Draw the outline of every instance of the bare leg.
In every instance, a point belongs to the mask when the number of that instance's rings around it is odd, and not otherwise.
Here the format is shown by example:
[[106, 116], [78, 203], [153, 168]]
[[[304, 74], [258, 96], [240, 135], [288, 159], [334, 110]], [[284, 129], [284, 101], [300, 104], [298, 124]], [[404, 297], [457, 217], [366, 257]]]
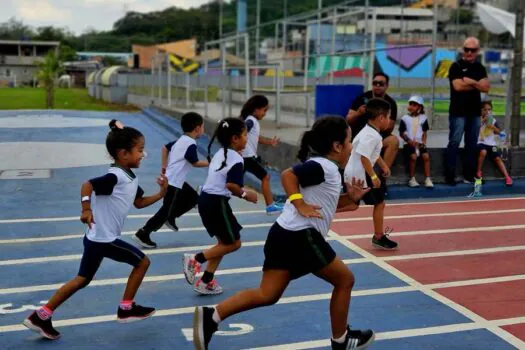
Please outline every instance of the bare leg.
[[265, 200], [266, 206], [267, 206], [273, 203], [273, 197], [270, 186], [270, 176], [268, 173], [261, 181], [262, 192]]
[[415, 175], [415, 170], [417, 157], [416, 154], [412, 154], [410, 157], [409, 162], [409, 175], [410, 177], [414, 177]]
[[277, 302], [288, 285], [290, 281], [290, 275], [288, 271], [284, 270], [268, 270], [263, 272], [262, 280], [259, 288], [246, 290], [239, 292], [217, 305], [216, 309], [222, 321], [223, 320], [241, 312], [263, 306], [271, 305]]
[[393, 135], [389, 136], [383, 140], [383, 149], [384, 151], [383, 158], [389, 168], [392, 168], [392, 166], [396, 158], [397, 154], [399, 150], [399, 141], [397, 137]]
[[424, 153], [423, 155], [422, 153], [422, 159], [424, 166], [424, 173], [425, 177], [430, 177], [430, 158], [428, 153]]
[[377, 239], [381, 238], [384, 234], [383, 226], [384, 216], [384, 212], [385, 204], [383, 201], [382, 203], [375, 205], [374, 204], [373, 214], [374, 230], [376, 239]]
[[487, 151], [483, 149], [484, 150], [481, 150], [478, 157], [477, 172], [478, 173], [480, 173], [482, 170], [485, 157], [486, 157]]
[[319, 271], [315, 273], [315, 275], [333, 285], [333, 290], [330, 303], [330, 313], [333, 338], [339, 338], [345, 333], [348, 322], [348, 316], [351, 293], [355, 280], [355, 279], [352, 273], [344, 263], [337, 257], [330, 264]]
[[146, 256], [142, 260], [138, 266], [134, 267], [129, 276], [123, 297], [123, 300], [134, 300], [136, 294], [149, 267], [151, 263], [149, 258]]
[[494, 160], [497, 166], [500, 171], [504, 176], [505, 178], [509, 177], [509, 175], [507, 171], [504, 163], [501, 158], [502, 157], [498, 157]]
[[69, 281], [57, 290], [53, 296], [49, 300], [46, 305], [46, 307], [53, 311], [56, 309], [67, 300], [75, 293], [89, 284], [90, 280], [80, 276], [76, 276], [76, 277]]
[[206, 271], [209, 272], [214, 273], [217, 269], [223, 257], [224, 256], [237, 250], [241, 247], [241, 243], [240, 238], [231, 244], [226, 244], [218, 240], [218, 243], [213, 247], [207, 250], [203, 251], [203, 253], [207, 261]]

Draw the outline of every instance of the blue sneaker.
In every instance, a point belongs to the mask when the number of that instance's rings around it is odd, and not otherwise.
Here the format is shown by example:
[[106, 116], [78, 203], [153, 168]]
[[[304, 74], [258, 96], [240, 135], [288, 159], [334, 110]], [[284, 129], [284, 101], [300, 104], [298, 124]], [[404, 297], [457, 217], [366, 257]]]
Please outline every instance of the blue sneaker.
[[283, 208], [283, 207], [275, 203], [270, 204], [272, 205], [267, 206], [266, 210], [266, 214], [270, 216], [271, 215], [278, 215], [282, 212]]

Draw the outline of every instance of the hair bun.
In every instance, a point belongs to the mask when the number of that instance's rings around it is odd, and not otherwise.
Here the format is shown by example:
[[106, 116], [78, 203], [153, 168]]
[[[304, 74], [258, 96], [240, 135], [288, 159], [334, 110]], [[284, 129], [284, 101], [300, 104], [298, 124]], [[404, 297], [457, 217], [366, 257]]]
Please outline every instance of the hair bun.
[[109, 128], [112, 130], [119, 129], [123, 129], [124, 127], [124, 125], [119, 121], [115, 119], [112, 119], [109, 123]]

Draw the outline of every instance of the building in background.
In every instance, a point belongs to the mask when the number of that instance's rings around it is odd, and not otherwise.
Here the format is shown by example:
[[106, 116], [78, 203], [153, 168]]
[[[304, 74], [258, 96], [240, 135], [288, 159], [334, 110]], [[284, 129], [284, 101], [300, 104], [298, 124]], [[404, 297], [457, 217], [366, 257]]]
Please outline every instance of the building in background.
[[0, 40], [0, 86], [10, 85], [13, 86], [25, 84], [31, 84], [38, 70], [39, 65], [50, 50], [54, 50], [58, 54], [59, 47], [60, 43], [52, 41], [26, 41]]

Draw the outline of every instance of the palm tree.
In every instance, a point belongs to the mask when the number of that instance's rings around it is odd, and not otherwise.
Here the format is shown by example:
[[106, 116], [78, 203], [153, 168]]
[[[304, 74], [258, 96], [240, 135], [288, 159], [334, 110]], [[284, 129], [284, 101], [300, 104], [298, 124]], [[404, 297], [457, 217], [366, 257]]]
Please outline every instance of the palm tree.
[[40, 68], [37, 75], [39, 82], [44, 86], [46, 93], [46, 108], [50, 109], [54, 108], [54, 94], [55, 82], [57, 77], [61, 70], [61, 66], [59, 58], [56, 54], [55, 50], [50, 50], [46, 56], [44, 60], [39, 66]]

